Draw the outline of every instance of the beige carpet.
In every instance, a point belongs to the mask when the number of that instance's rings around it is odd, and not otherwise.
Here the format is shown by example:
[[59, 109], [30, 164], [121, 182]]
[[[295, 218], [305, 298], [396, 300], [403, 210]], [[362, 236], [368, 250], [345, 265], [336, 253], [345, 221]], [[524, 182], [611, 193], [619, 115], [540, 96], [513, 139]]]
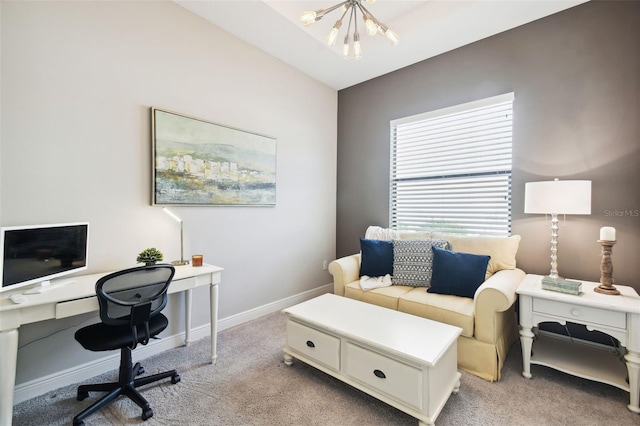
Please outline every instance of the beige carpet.
[[[264, 425], [417, 425], [417, 420], [297, 360], [291, 368], [284, 365], [281, 350], [285, 342], [285, 317], [278, 312], [219, 333], [217, 365], [208, 364], [209, 339], [203, 339], [185, 348], [176, 348], [143, 361], [147, 374], [177, 368], [182, 378], [179, 384], [161, 383], [143, 388], [143, 395], [149, 400], [155, 416], [144, 423], [140, 418], [140, 410], [124, 397], [88, 418], [86, 425]], [[462, 373], [460, 392], [450, 398], [436, 422], [437, 426], [462, 425], [640, 425], [640, 416], [627, 410], [629, 394], [617, 388], [577, 378], [540, 366], [532, 366], [533, 379], [527, 380], [521, 376], [521, 358], [518, 344], [510, 351], [501, 382], [490, 383], [467, 373]], [[94, 401], [94, 396], [79, 403], [75, 397], [76, 385], [59, 389], [14, 406], [14, 426], [70, 425], [74, 415]], [[91, 382], [115, 380], [116, 371], [94, 378]]]

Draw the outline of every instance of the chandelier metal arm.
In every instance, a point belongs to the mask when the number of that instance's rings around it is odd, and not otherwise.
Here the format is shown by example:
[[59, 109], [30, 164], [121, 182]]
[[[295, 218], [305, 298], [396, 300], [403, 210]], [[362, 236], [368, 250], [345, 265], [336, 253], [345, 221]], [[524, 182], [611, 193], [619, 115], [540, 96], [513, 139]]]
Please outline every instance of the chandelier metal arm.
[[327, 9], [321, 9], [317, 11], [316, 10], [317, 15], [316, 20], [317, 21], [323, 18], [326, 14], [331, 12], [341, 7], [350, 3], [350, 0], [347, 0], [343, 2], [335, 5]]
[[371, 19], [378, 24], [379, 24], [379, 22], [368, 10], [368, 9], [359, 2], [356, 2], [356, 4], [365, 18], [366, 19], [367, 17]]
[[[351, 10], [351, 6], [349, 6], [351, 5], [347, 6], [339, 20], [342, 21], [346, 14]], [[347, 1], [346, 3], [348, 3]]]
[[[363, 20], [365, 21], [365, 25], [367, 33], [371, 36], [375, 36], [379, 31], [380, 33], [382, 25], [380, 21], [376, 18], [359, 2], [357, 4], [363, 16]], [[371, 25], [369, 21], [372, 23]]]

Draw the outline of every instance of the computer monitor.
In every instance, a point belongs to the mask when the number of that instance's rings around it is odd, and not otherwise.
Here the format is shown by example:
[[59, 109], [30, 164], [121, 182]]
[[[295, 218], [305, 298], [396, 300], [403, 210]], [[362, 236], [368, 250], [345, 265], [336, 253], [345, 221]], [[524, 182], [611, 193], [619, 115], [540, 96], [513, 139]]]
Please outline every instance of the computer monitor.
[[38, 284], [44, 288], [50, 284], [49, 280], [88, 269], [88, 233], [89, 223], [76, 223], [0, 227], [0, 257], [2, 261], [0, 272], [1, 283], [0, 292], [10, 290], [29, 285]]

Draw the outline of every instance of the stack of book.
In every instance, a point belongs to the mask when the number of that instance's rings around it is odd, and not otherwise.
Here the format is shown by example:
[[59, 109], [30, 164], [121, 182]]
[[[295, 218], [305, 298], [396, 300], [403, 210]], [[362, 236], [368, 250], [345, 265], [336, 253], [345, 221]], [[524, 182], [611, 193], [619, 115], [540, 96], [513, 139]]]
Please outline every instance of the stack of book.
[[542, 289], [560, 292], [575, 295], [579, 295], [581, 291], [581, 282], [569, 280], [562, 278], [552, 278], [546, 275], [542, 280]]

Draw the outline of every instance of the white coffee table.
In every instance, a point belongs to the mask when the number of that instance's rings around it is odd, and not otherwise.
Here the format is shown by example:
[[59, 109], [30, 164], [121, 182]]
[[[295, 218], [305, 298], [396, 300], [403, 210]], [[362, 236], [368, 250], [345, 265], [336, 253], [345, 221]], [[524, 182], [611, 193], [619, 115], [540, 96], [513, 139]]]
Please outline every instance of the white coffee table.
[[461, 374], [457, 370], [457, 339], [462, 330], [456, 327], [370, 304], [331, 294], [326, 294], [283, 310], [289, 317], [287, 324], [287, 342], [284, 351], [284, 363], [290, 366], [296, 358], [418, 419], [420, 425], [433, 424], [451, 394], [459, 391]]

